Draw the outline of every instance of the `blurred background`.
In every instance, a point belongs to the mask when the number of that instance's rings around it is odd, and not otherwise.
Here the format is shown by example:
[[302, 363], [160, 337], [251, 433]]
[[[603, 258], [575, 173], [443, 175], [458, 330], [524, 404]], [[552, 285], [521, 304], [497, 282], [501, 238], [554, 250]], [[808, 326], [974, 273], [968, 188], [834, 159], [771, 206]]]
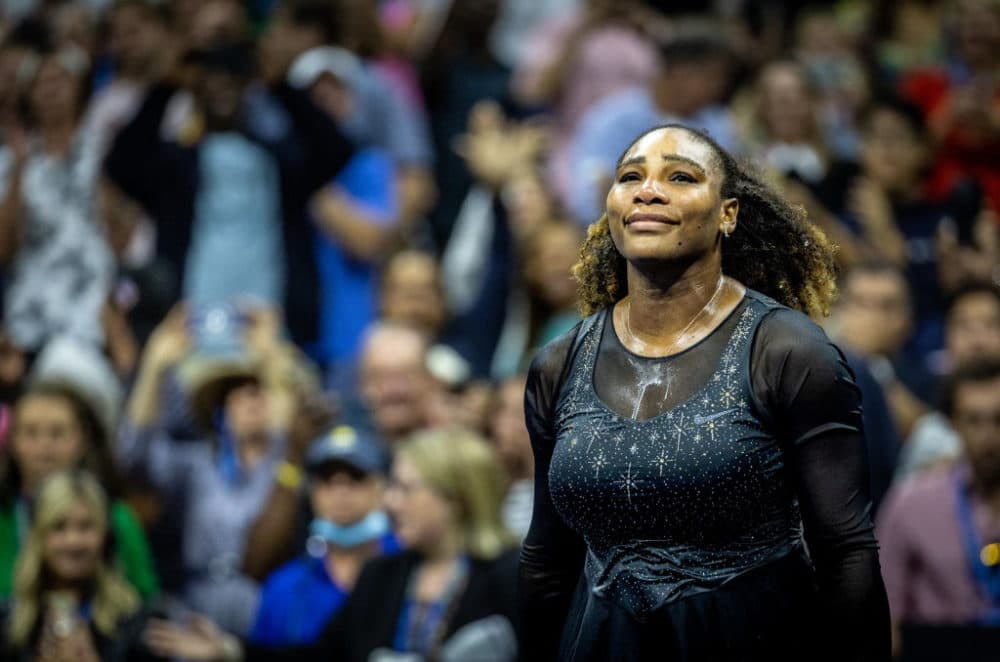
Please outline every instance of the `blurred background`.
[[[533, 466], [521, 399], [533, 351], [578, 323], [571, 270], [587, 227], [599, 217], [616, 159], [636, 134], [666, 121], [693, 125], [759, 169], [839, 246], [840, 301], [822, 324], [846, 353], [863, 391], [875, 515], [894, 620], [900, 627], [994, 622], [1000, 606], [995, 577], [1000, 551], [1000, 498], [975, 507], [987, 580], [972, 577], [958, 505], [927, 512], [926, 491], [911, 487], [943, 467], [964, 466], [1000, 482], [1000, 377], [987, 369], [1000, 358], [1000, 8], [998, 0], [781, 1], [534, 0], [0, 0], [0, 591], [5, 645], [62, 659], [65, 638], [108, 660], [136, 642], [144, 614], [205, 613], [222, 631], [275, 645], [314, 640], [354, 584], [362, 561], [400, 546], [418, 550], [457, 522], [415, 502], [407, 482], [451, 472], [412, 457], [399, 477], [388, 461], [418, 433], [444, 435], [438, 449], [475, 445], [490, 457], [483, 472], [465, 468], [478, 490], [466, 497], [496, 511], [498, 543], [479, 555], [499, 559], [525, 533], [531, 513]], [[100, 608], [49, 600], [59, 581], [101, 576]], [[58, 542], [75, 517], [98, 532], [95, 543]], [[444, 501], [467, 498], [440, 483]]]

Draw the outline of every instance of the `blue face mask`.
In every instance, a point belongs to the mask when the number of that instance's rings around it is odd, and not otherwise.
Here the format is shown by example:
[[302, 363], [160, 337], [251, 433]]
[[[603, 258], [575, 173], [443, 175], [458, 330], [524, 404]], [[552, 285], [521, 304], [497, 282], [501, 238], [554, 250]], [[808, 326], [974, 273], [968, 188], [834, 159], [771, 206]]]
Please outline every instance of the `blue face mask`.
[[376, 510], [352, 525], [343, 526], [318, 518], [313, 520], [310, 526], [310, 538], [308, 542], [308, 550], [315, 555], [321, 555], [325, 550], [325, 545], [332, 545], [342, 548], [353, 548], [376, 540], [383, 537], [390, 532], [390, 524], [388, 516], [382, 511]]

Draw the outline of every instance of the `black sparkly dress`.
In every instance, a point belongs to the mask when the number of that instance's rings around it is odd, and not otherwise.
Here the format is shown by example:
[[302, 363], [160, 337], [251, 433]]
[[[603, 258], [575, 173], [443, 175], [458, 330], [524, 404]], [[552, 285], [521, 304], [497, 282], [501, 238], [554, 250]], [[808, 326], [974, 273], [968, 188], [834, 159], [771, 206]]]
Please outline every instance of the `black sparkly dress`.
[[647, 358], [632, 354], [618, 341], [608, 309], [584, 320], [578, 328], [544, 348], [532, 364], [526, 397], [526, 414], [536, 457], [535, 513], [522, 555], [521, 581], [524, 658], [550, 661], [889, 660], [889, 617], [870, 518], [859, 394], [841, 354], [809, 319], [751, 290], [724, 322], [697, 345], [667, 358]]

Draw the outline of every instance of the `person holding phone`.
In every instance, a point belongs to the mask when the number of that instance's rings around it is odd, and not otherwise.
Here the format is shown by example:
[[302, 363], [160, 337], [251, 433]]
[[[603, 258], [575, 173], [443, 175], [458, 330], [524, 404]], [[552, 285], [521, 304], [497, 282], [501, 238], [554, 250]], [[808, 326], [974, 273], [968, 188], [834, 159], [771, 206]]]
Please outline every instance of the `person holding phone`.
[[108, 499], [94, 476], [86, 471], [76, 471], [54, 474], [45, 480], [34, 503], [30, 532], [18, 558], [13, 600], [8, 609], [0, 609], [0, 657], [6, 660], [57, 662], [72, 659], [78, 662], [141, 662], [158, 659], [143, 643], [141, 636], [147, 617], [139, 595], [115, 568]]

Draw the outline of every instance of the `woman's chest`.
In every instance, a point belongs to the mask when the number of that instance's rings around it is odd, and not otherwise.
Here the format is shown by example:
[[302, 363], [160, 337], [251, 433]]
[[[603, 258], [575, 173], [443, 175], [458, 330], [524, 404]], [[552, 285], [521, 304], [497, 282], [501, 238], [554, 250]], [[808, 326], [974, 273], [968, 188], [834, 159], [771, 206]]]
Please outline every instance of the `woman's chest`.
[[731, 538], [733, 534], [748, 531], [774, 521], [791, 507], [791, 498], [784, 473], [784, 456], [777, 440], [766, 431], [749, 406], [741, 400], [726, 404], [705, 397], [642, 423], [621, 418], [598, 408], [582, 408], [559, 426], [549, 477], [553, 502], [567, 523], [589, 541], [626, 537], [701, 542]]

